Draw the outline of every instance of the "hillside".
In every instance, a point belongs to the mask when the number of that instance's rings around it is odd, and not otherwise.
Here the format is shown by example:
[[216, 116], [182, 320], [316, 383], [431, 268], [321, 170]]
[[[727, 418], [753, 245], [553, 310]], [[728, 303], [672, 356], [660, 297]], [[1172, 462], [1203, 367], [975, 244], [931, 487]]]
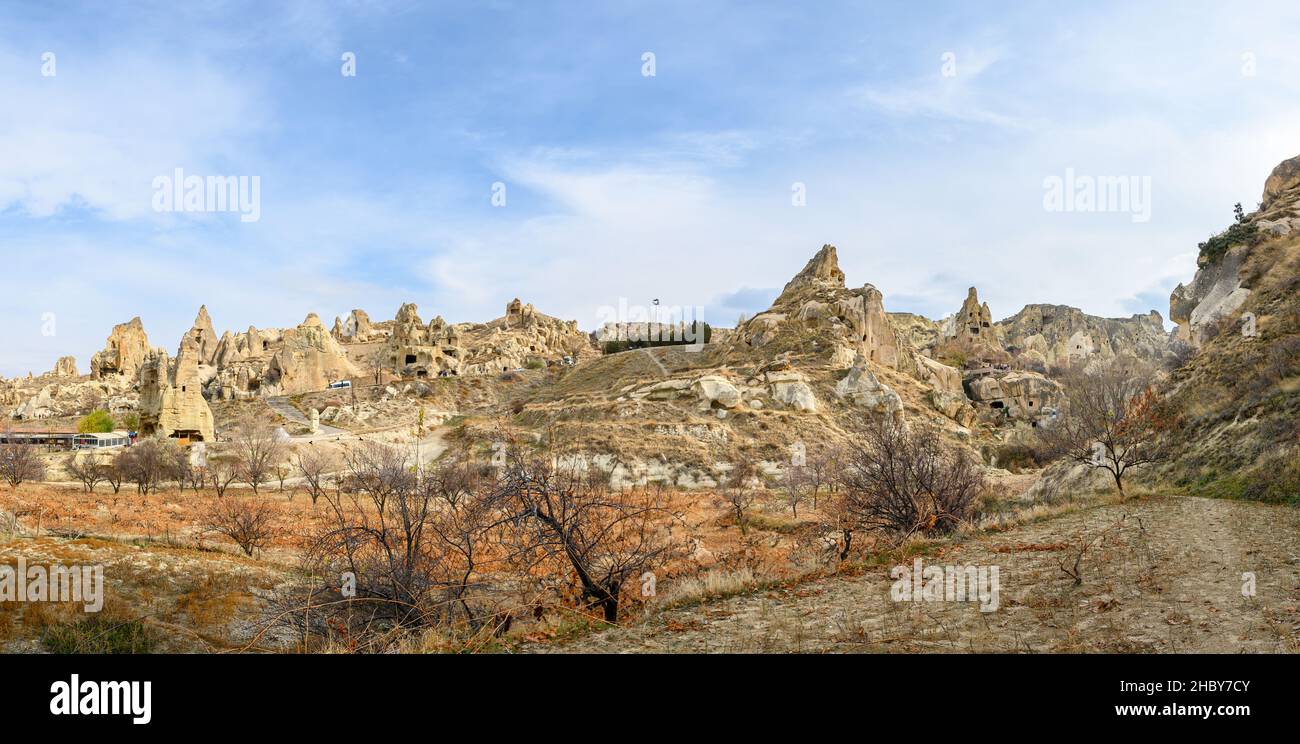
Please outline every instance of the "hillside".
[[1300, 502], [1300, 265], [1300, 157], [1280, 164], [1268, 179], [1260, 207], [1202, 245], [1199, 272], [1190, 284], [1176, 288], [1171, 297], [1171, 317], [1179, 323], [1178, 334], [1197, 347], [1197, 353], [1171, 375], [1163, 391], [1181, 419], [1182, 429], [1168, 441], [1174, 456], [1159, 474], [1194, 491], [1212, 495]]

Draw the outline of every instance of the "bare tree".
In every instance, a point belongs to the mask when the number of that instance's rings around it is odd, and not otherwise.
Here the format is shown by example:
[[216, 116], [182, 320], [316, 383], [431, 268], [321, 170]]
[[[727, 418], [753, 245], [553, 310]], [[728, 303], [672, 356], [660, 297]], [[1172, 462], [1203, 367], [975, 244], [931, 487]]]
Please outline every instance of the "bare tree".
[[1038, 434], [1048, 455], [1107, 470], [1123, 497], [1123, 478], [1131, 468], [1162, 461], [1167, 454], [1160, 445], [1160, 436], [1174, 426], [1173, 420], [1152, 388], [1150, 376], [1139, 369], [1113, 363], [1091, 373], [1071, 369], [1062, 378], [1065, 401], [1055, 420], [1038, 426]]
[[11, 441], [0, 445], [0, 475], [12, 488], [16, 488], [24, 482], [29, 481], [38, 481], [44, 479], [46, 470], [44, 463], [34, 445], [16, 443]]
[[238, 471], [234, 464], [226, 459], [213, 458], [209, 462], [207, 474], [210, 482], [216, 493], [218, 498], [223, 498], [228, 488], [238, 477]]
[[177, 446], [168, 449], [167, 456], [170, 461], [167, 465], [168, 474], [177, 481], [179, 490], [183, 493], [187, 484], [191, 484], [196, 492], [198, 491], [197, 473], [192, 463], [189, 451]]
[[93, 492], [97, 484], [105, 479], [106, 466], [93, 455], [81, 455], [73, 453], [66, 458], [64, 467], [67, 472], [81, 483], [87, 492]]
[[792, 464], [785, 468], [778, 482], [779, 487], [785, 502], [791, 507], [793, 518], [798, 519], [798, 506], [802, 501], [809, 486], [809, 480], [806, 465]]
[[337, 460], [324, 450], [309, 444], [298, 452], [296, 467], [299, 474], [303, 478], [313, 505], [317, 503], [319, 498], [325, 493], [328, 483], [329, 474], [337, 468]]
[[348, 450], [345, 459], [345, 475], [335, 493], [320, 489], [329, 507], [328, 524], [312, 539], [306, 562], [323, 573], [347, 571], [355, 582], [355, 595], [345, 606], [337, 608], [335, 620], [362, 633], [385, 627], [411, 627], [452, 622], [459, 613], [476, 632], [493, 613], [477, 605], [491, 606], [482, 570], [488, 559], [488, 533], [509, 516], [496, 508], [496, 493], [491, 483], [483, 483], [472, 477], [473, 470], [444, 464], [423, 475], [417, 472], [406, 450], [374, 442], [365, 442]]
[[913, 430], [889, 416], [857, 422], [844, 448], [838, 480], [842, 489], [840, 515], [850, 530], [845, 540], [851, 540], [851, 529], [882, 530], [904, 535], [920, 532], [948, 532], [967, 518], [983, 486], [983, 477], [973, 459], [964, 452], [945, 446], [936, 428], [918, 425]]
[[758, 492], [753, 483], [757, 473], [757, 468], [752, 459], [742, 453], [724, 478], [720, 488], [720, 496], [735, 518], [742, 535], [747, 535], [747, 521], [748, 512], [757, 498]]
[[125, 479], [135, 484], [139, 494], [146, 496], [157, 489], [172, 475], [176, 460], [174, 451], [177, 447], [174, 440], [157, 438], [143, 439], [117, 457], [116, 464]]
[[110, 485], [115, 495], [119, 493], [125, 478], [124, 470], [119, 465], [121, 454], [108, 462], [101, 465], [101, 470], [104, 481]]
[[227, 499], [218, 497], [209, 504], [203, 516], [206, 531], [222, 535], [234, 541], [247, 556], [252, 557], [256, 552], [264, 549], [274, 538], [278, 532], [276, 524], [276, 511], [273, 504], [255, 497], [234, 497]]
[[528, 458], [514, 451], [502, 481], [517, 523], [537, 527], [525, 549], [531, 563], [555, 563], [572, 569], [581, 587], [581, 602], [588, 607], [601, 610], [606, 622], [617, 622], [622, 591], [628, 580], [655, 566], [665, 563], [679, 548], [670, 531], [675, 515], [666, 507], [664, 491], [611, 491], [607, 472], [579, 467], [573, 459], [557, 456]]
[[814, 509], [818, 509], [818, 500], [821, 489], [833, 483], [834, 459], [830, 449], [824, 446], [817, 446], [810, 449], [806, 455], [804, 470], [804, 476], [806, 480]]
[[279, 439], [277, 428], [267, 423], [250, 418], [246, 418], [235, 425], [231, 434], [231, 450], [241, 480], [249, 485], [256, 495], [261, 484], [270, 481], [286, 454], [286, 445]]

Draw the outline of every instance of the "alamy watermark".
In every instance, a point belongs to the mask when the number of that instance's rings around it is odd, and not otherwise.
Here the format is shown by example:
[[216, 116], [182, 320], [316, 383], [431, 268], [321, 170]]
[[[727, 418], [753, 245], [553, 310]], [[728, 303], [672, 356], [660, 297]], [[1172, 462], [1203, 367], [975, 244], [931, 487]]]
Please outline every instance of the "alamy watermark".
[[1074, 168], [1066, 168], [1064, 177], [1052, 175], [1044, 179], [1043, 208], [1051, 212], [1102, 212], [1129, 213], [1134, 223], [1147, 223], [1151, 217], [1151, 186], [1152, 180], [1150, 176], [1093, 176], [1076, 174]]
[[240, 214], [240, 222], [256, 222], [260, 220], [260, 176], [213, 176], [185, 175], [183, 168], [177, 167], [172, 175], [159, 175], [151, 181], [154, 192], [152, 203], [155, 212], [230, 212]]
[[69, 681], [55, 681], [50, 688], [52, 695], [49, 708], [51, 714], [56, 716], [69, 715], [119, 715], [132, 716], [132, 724], [143, 725], [151, 722], [151, 681], [101, 681], [91, 680], [81, 681], [78, 674], [72, 674]]
[[980, 611], [986, 613], [996, 611], [999, 605], [999, 566], [952, 565], [942, 566], [935, 565], [925, 566], [918, 556], [912, 566], [898, 565], [891, 570], [890, 575], [895, 581], [891, 588], [891, 598], [897, 602], [978, 602]]
[[627, 298], [619, 298], [616, 306], [605, 305], [597, 308], [597, 322], [596, 339], [599, 343], [628, 342], [633, 344], [666, 345], [680, 346], [684, 351], [695, 352], [701, 351], [708, 340], [703, 306], [662, 306], [657, 299], [646, 305], [630, 303]]
[[103, 608], [103, 566], [99, 564], [73, 566], [28, 564], [25, 558], [19, 556], [16, 566], [0, 565], [0, 603], [11, 602], [30, 602], [81, 603], [85, 613], [97, 613]]

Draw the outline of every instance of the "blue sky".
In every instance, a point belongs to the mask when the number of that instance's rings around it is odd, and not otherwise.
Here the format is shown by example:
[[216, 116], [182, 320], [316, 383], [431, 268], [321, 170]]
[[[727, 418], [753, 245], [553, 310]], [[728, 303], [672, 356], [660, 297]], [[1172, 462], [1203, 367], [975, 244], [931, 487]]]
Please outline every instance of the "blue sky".
[[[941, 316], [956, 310], [972, 284], [1000, 319], [1033, 302], [1066, 303], [1109, 316], [1167, 309], [1168, 291], [1193, 274], [1196, 243], [1230, 222], [1233, 202], [1254, 206], [1271, 166], [1300, 152], [1300, 10], [1295, 2], [1257, 3], [996, 3], [696, 2], [205, 3], [8, 3], [0, 8], [0, 249], [6, 271], [0, 298], [0, 375], [48, 370], [59, 355], [75, 354], [83, 371], [113, 325], [140, 314], [154, 344], [172, 349], [204, 302], [219, 330], [295, 325], [310, 311], [330, 321], [357, 306], [384, 320], [407, 300], [452, 322], [496, 318], [514, 296], [590, 329], [606, 308], [624, 302], [703, 307], [704, 318], [722, 326], [763, 307], [822, 243], [835, 243], [850, 284], [880, 287], [888, 308]], [[179, 168], [190, 174], [259, 176], [261, 218], [153, 211], [153, 179]], [[1050, 212], [1043, 207], [1044, 178], [1079, 174], [1150, 178], [1151, 214], [1144, 223], [1123, 212]], [[344, 52], [356, 54], [356, 77], [340, 74]], [[506, 184], [506, 206], [491, 205], [495, 182]], [[806, 205], [791, 205], [794, 183], [805, 184]], [[56, 76], [41, 75], [46, 52], [55, 54]], [[645, 52], [655, 54], [655, 76], [642, 75]]]

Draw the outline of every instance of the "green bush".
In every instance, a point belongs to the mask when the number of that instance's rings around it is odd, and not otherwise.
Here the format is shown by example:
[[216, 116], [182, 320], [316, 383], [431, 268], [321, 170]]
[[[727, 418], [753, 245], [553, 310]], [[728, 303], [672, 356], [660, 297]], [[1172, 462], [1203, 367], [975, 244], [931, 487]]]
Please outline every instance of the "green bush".
[[1237, 222], [1224, 231], [1199, 244], [1200, 256], [1207, 265], [1218, 261], [1232, 246], [1241, 244], [1254, 245], [1258, 237], [1258, 230], [1254, 224]]
[[536, 358], [532, 358], [527, 360], [524, 365], [526, 369], [533, 370], [544, 369], [546, 365], [544, 361]]
[[79, 433], [108, 433], [113, 431], [115, 423], [112, 417], [107, 411], [100, 409], [96, 409], [81, 419], [78, 423], [77, 429]]
[[42, 643], [49, 652], [57, 654], [146, 654], [152, 651], [157, 642], [143, 623], [137, 620], [114, 620], [95, 615], [76, 622], [49, 626], [45, 630], [42, 637]]

